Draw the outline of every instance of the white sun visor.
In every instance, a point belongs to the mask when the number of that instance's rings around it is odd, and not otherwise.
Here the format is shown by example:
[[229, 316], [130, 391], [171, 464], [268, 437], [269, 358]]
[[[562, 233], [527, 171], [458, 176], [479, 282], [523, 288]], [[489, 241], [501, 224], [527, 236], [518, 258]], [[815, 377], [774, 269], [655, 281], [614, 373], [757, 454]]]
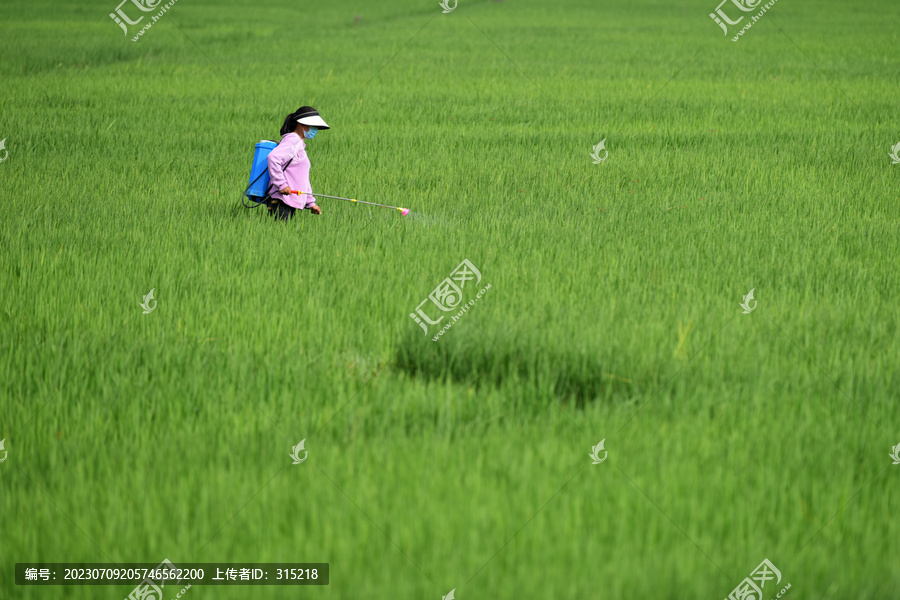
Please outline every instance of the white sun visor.
[[314, 127], [325, 130], [329, 129], [329, 127], [325, 121], [320, 117], [317, 111], [313, 112], [305, 113], [297, 118], [297, 122], [302, 125]]

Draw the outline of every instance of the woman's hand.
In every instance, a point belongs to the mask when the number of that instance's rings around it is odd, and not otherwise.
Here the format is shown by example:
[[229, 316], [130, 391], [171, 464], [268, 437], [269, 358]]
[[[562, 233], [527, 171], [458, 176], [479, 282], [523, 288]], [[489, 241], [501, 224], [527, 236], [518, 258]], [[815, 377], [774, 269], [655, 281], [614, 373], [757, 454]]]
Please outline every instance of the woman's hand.
[[285, 186], [283, 189], [279, 190], [279, 193], [286, 195], [290, 195], [291, 191], [291, 190], [289, 186]]
[[321, 209], [315, 204], [310, 207], [310, 211], [314, 214], [317, 215], [321, 214]]

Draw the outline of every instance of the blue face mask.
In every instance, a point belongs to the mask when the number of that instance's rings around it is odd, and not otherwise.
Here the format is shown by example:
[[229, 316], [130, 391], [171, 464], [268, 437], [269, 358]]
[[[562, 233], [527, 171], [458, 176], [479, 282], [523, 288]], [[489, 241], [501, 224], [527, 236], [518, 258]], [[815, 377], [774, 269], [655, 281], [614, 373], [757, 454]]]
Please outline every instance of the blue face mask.
[[308, 131], [304, 132], [304, 135], [305, 139], [311, 140], [312, 139], [317, 135], [318, 129], [317, 127], [310, 126]]

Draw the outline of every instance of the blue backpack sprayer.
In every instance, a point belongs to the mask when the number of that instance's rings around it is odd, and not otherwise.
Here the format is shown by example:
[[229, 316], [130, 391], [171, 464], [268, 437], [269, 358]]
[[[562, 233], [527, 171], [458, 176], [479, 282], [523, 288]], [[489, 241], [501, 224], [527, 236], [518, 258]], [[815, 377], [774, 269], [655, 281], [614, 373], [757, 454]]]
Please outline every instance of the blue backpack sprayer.
[[[268, 169], [268, 156], [277, 146], [276, 142], [269, 140], [262, 140], [255, 145], [255, 150], [252, 162], [249, 183], [241, 199], [243, 206], [247, 208], [256, 208], [268, 202], [271, 184]], [[304, 195], [311, 195], [317, 198], [327, 198], [338, 199], [356, 203], [382, 207], [398, 210], [405, 216], [410, 212], [408, 208], [390, 206], [382, 204], [360, 201], [353, 199], [291, 190], [291, 194]], [[247, 197], [253, 204], [246, 204], [243, 196]], [[294, 158], [291, 158], [284, 167], [285, 171]]]
[[243, 205], [248, 208], [257, 208], [264, 203], [268, 198], [268, 192], [270, 185], [270, 176], [268, 172], [268, 166], [267, 159], [269, 154], [277, 146], [276, 142], [268, 140], [262, 140], [256, 144], [250, 174], [250, 182], [244, 194], [249, 200], [255, 203], [255, 205], [249, 205], [241, 198]]

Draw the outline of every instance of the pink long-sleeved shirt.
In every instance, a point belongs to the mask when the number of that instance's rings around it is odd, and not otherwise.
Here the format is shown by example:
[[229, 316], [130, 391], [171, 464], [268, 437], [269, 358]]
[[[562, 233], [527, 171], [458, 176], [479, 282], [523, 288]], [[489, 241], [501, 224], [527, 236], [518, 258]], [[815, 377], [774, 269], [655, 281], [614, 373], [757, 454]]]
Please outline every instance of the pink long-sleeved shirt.
[[[310, 162], [305, 149], [305, 143], [301, 136], [292, 132], [283, 136], [281, 141], [268, 156], [268, 169], [271, 181], [270, 196], [294, 208], [304, 209], [315, 205], [315, 199], [310, 195], [306, 194], [302, 195], [282, 194], [276, 190], [282, 190], [286, 186], [293, 190], [312, 193], [309, 178]], [[289, 165], [284, 169], [289, 160]]]

